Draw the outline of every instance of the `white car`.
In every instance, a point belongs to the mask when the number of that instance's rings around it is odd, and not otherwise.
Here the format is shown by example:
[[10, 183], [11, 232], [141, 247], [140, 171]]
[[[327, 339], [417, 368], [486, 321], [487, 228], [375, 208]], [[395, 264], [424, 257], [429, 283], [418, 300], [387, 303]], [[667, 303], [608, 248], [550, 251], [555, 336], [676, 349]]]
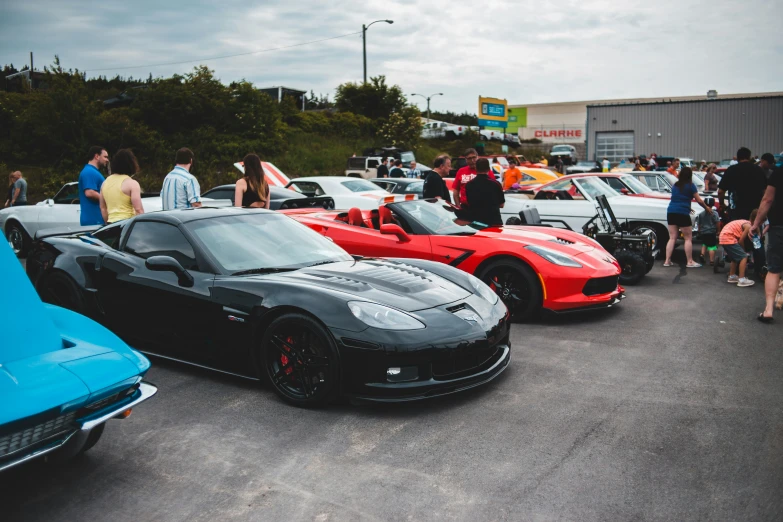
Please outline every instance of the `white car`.
[[[663, 249], [668, 240], [667, 213], [669, 200], [661, 199], [631, 197], [620, 194], [596, 177], [562, 179], [547, 186], [548, 192], [556, 191], [557, 199], [531, 199], [534, 195], [505, 193], [506, 204], [500, 211], [505, 223], [510, 218], [518, 218], [521, 210], [527, 207], [535, 207], [543, 220], [555, 220], [564, 222], [574, 230], [581, 233], [583, 226], [596, 214], [595, 197], [605, 195], [618, 221], [623, 222], [628, 221], [632, 232], [637, 233], [648, 230], [653, 233], [654, 249]], [[693, 213], [690, 219], [694, 220], [701, 207], [692, 202]], [[544, 196], [540, 193], [536, 197], [541, 198]], [[553, 226], [559, 225], [553, 222]]]
[[393, 195], [387, 191], [382, 189], [373, 183], [364, 179], [338, 176], [316, 176], [297, 178], [291, 181], [286, 187], [309, 197], [320, 196], [329, 196], [333, 198], [336, 209], [348, 209], [354, 207], [364, 210], [370, 210], [377, 209], [380, 204], [406, 200], [406, 195]]

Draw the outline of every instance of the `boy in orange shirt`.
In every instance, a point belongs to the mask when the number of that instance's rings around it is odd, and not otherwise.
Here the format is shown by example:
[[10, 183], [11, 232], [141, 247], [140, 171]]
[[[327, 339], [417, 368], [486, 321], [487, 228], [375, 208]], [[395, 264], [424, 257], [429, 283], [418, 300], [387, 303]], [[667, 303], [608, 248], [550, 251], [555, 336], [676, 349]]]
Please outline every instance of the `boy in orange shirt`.
[[757, 209], [751, 213], [750, 220], [734, 220], [724, 226], [720, 234], [719, 241], [731, 263], [729, 276], [727, 282], [731, 284], [736, 284], [740, 287], [748, 287], [753, 286], [755, 282], [745, 277], [745, 272], [749, 255], [745, 250], [744, 245], [749, 237], [751, 225], [757, 214]]

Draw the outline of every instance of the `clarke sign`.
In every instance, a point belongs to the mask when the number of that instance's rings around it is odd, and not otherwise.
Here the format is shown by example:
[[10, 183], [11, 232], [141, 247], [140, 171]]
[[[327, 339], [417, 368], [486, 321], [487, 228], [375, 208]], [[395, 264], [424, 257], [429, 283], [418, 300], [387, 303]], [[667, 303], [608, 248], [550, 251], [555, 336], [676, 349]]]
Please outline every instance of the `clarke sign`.
[[545, 143], [577, 143], [584, 142], [584, 130], [580, 127], [544, 127], [534, 128], [528, 127], [519, 129], [520, 138], [524, 140], [538, 139]]

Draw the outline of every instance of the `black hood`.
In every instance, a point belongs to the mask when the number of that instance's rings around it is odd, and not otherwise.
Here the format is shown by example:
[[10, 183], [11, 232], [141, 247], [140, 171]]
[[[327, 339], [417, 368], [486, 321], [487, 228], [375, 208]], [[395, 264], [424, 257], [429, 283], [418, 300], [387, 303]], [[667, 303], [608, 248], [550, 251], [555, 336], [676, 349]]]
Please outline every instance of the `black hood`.
[[355, 296], [359, 300], [371, 301], [409, 312], [413, 312], [440, 306], [467, 298], [472, 294], [460, 286], [442, 277], [408, 264], [392, 261], [370, 259], [366, 260], [334, 263], [279, 274], [263, 276], [267, 281], [271, 279], [298, 284], [311, 288], [317, 287]]

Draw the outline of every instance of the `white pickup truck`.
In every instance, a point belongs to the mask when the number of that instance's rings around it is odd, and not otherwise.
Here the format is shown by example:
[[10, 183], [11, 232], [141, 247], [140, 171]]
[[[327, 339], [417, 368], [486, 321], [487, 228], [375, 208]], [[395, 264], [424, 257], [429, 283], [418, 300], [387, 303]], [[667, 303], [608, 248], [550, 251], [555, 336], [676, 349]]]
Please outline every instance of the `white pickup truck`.
[[420, 136], [425, 139], [452, 137], [464, 135], [468, 131], [472, 131], [476, 132], [479, 128], [475, 126], [460, 125], [436, 121], [424, 122], [423, 128]]

